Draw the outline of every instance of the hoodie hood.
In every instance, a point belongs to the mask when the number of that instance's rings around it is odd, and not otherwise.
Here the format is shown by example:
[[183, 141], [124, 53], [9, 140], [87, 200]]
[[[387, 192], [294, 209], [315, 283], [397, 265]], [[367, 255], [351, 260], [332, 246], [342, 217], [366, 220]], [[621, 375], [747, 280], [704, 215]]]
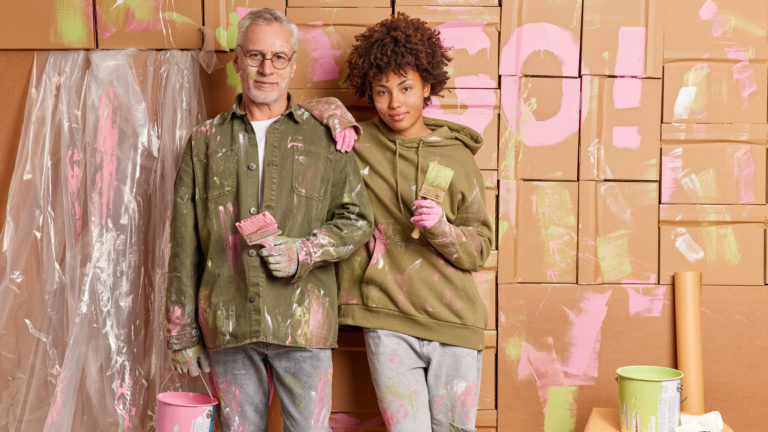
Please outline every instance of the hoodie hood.
[[426, 146], [433, 145], [460, 144], [466, 147], [474, 156], [479, 151], [483, 143], [481, 135], [472, 128], [449, 121], [427, 117], [423, 117], [424, 123], [433, 133], [424, 137], [406, 138], [391, 129], [377, 116], [375, 122], [381, 133], [389, 140], [405, 147], [416, 147], [420, 144]]

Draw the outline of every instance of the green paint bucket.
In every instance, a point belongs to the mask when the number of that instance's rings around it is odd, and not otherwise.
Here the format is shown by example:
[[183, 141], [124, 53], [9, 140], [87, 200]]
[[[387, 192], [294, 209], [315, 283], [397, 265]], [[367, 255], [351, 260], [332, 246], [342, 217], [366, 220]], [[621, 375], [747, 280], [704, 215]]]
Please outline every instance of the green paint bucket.
[[682, 386], [681, 381], [683, 375], [681, 371], [671, 368], [652, 366], [628, 366], [617, 369], [617, 378], [619, 391], [620, 424], [622, 432], [673, 432], [680, 422], [680, 410]]

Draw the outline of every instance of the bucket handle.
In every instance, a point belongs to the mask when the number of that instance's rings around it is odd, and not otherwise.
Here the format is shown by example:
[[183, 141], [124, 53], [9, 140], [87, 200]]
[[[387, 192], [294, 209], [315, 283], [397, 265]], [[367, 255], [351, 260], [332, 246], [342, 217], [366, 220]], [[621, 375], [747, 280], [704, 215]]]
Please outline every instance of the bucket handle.
[[681, 399], [680, 403], [682, 404], [684, 402], [688, 399], [688, 395], [687, 391], [684, 386], [680, 383], [679, 383], [677, 387], [678, 392], [684, 393], [685, 395], [685, 397]]

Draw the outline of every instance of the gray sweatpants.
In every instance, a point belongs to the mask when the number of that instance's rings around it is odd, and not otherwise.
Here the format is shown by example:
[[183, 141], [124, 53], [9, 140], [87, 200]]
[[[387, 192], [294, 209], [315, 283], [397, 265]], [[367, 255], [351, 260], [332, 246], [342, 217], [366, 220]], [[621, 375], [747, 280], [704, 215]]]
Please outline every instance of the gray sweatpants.
[[269, 364], [281, 407], [285, 432], [330, 432], [329, 419], [331, 406], [332, 362], [330, 349], [308, 349], [258, 342], [237, 347], [209, 352], [214, 380], [217, 388], [221, 412], [221, 422], [225, 431], [245, 431], [266, 432], [268, 424], [269, 385], [267, 368]]
[[388, 432], [466, 432], [475, 431], [481, 373], [481, 352], [475, 350], [409, 336], [401, 333], [376, 329], [365, 329], [364, 333], [370, 369], [379, 405]]

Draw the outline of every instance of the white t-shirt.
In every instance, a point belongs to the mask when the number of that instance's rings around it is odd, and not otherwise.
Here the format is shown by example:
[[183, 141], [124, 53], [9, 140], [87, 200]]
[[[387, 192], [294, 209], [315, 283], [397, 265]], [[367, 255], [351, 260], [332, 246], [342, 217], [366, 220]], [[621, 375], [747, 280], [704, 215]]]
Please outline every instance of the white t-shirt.
[[271, 124], [279, 118], [279, 116], [277, 117], [260, 121], [251, 121], [257, 139], [259, 163], [259, 172], [260, 176], [259, 181], [259, 206], [261, 206], [263, 195], [264, 162], [266, 135], [267, 130]]

